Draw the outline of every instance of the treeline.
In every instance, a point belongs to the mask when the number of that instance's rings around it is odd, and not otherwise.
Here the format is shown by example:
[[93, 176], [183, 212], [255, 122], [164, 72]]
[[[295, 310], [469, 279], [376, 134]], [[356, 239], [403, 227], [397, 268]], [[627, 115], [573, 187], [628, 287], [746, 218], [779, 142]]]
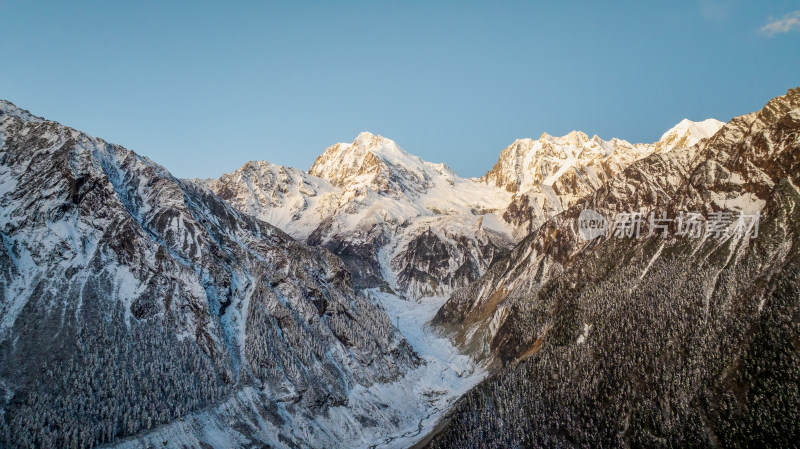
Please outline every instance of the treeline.
[[77, 351], [67, 362], [48, 365], [27, 394], [17, 403], [7, 407], [0, 423], [3, 447], [80, 448], [89, 448], [173, 421], [205, 405], [214, 403], [228, 393], [230, 388], [209, 358], [190, 337], [179, 341], [173, 332], [168, 332], [157, 322], [131, 319], [129, 329], [120, 310], [107, 320], [100, 320], [93, 326], [80, 327], [77, 331]]
[[435, 448], [609, 447], [795, 447], [800, 439], [800, 265], [789, 261], [781, 271], [770, 266], [770, 258], [751, 257], [720, 271], [719, 254], [709, 254], [710, 262], [671, 259], [665, 254], [640, 281], [641, 266], [610, 272], [599, 266], [589, 269], [608, 277], [583, 284], [573, 276], [550, 283], [542, 294], [521, 303], [504, 334], [519, 339], [512, 346], [518, 350], [540, 346], [528, 359], [510, 365], [468, 393], [447, 428], [429, 446]]

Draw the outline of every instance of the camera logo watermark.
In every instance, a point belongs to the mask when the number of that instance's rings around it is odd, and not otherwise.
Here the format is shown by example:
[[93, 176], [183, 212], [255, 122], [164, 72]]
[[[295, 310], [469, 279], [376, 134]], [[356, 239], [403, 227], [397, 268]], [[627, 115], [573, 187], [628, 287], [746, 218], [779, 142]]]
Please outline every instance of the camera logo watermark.
[[666, 211], [659, 214], [650, 211], [649, 215], [639, 212], [629, 213], [625, 212], [616, 214], [613, 221], [613, 225], [609, 228], [607, 219], [601, 214], [591, 209], [583, 209], [578, 218], [578, 234], [584, 240], [588, 241], [611, 232], [614, 238], [648, 238], [656, 235], [667, 238], [673, 235], [678, 237], [699, 238], [705, 235], [714, 238], [721, 239], [729, 237], [749, 235], [753, 238], [757, 237], [759, 231], [760, 213], [749, 214], [735, 211], [717, 211], [710, 213], [708, 218], [701, 213], [681, 211], [676, 217], [669, 217]]

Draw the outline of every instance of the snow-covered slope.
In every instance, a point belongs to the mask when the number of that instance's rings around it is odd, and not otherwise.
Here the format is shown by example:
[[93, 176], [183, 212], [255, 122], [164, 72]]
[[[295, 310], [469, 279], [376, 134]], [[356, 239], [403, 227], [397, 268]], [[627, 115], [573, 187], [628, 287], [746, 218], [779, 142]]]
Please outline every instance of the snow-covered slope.
[[485, 271], [492, 259], [512, 246], [511, 229], [496, 212], [508, 204], [512, 194], [500, 189], [460, 177], [445, 165], [426, 162], [406, 152], [391, 140], [363, 132], [350, 144], [340, 143], [330, 147], [316, 160], [309, 173], [265, 163], [251, 162], [235, 172], [208, 183], [214, 191], [237, 207], [282, 228], [296, 238], [331, 249], [345, 261], [357, 285], [363, 287], [388, 287], [414, 297], [443, 295], [474, 280]]
[[[145, 434], [141, 434], [114, 446], [120, 449], [148, 449], [162, 446], [164, 441], [169, 441], [169, 447], [203, 447], [203, 442], [216, 449], [261, 447], [260, 441], [274, 441], [276, 430], [290, 428], [295, 439], [271, 444], [280, 448], [370, 448], [407, 449], [431, 432], [458, 399], [486, 376], [487, 372], [470, 357], [459, 353], [449, 340], [426, 325], [446, 298], [427, 298], [424, 302], [411, 306], [408, 300], [388, 293], [370, 289], [364, 293], [397, 323], [399, 329], [419, 355], [422, 363], [402, 377], [392, 382], [377, 382], [370, 385], [354, 385], [343, 403], [330, 407], [322, 414], [308, 414], [301, 408], [290, 404], [276, 408], [264, 400], [263, 393], [252, 387], [246, 387], [213, 409], [199, 412]], [[252, 438], [235, 427], [240, 425], [257, 436]]]
[[677, 148], [684, 148], [693, 146], [701, 140], [712, 137], [717, 131], [726, 124], [714, 119], [707, 119], [700, 122], [694, 122], [684, 118], [682, 121], [662, 135], [658, 142], [655, 143], [655, 152], [665, 152]]
[[[656, 153], [631, 165], [590, 196], [544, 224], [472, 286], [456, 292], [438, 312], [436, 320], [476, 354], [497, 355], [505, 368], [466, 395], [430, 448], [490, 447], [795, 447], [800, 436], [800, 194], [800, 96], [799, 87], [770, 101], [762, 110], [733, 119], [709, 139], [692, 147]], [[585, 206], [613, 221], [615, 212], [640, 212], [645, 217], [641, 237], [614, 237], [612, 231], [586, 242], [579, 237], [578, 217]], [[677, 235], [679, 221], [669, 224], [669, 235], [649, 234], [649, 212], [676, 219], [681, 211], [704, 215], [697, 237]], [[739, 211], [761, 214], [759, 227], [737, 228]]]
[[[588, 208], [603, 214], [612, 226], [617, 212], [638, 212], [646, 219], [641, 231], [647, 235], [649, 212], [668, 213], [674, 220], [680, 210], [708, 214], [722, 210], [756, 213], [762, 210], [770, 193], [788, 173], [777, 161], [783, 158], [791, 158], [793, 141], [778, 149], [769, 143], [774, 130], [764, 125], [759, 128], [754, 121], [757, 116], [767, 116], [772, 105], [779, 105], [785, 117], [792, 117], [793, 108], [797, 108], [798, 92], [794, 89], [787, 96], [774, 99], [760, 112], [736, 118], [721, 128], [710, 138], [696, 140], [697, 136], [709, 134], [719, 123], [707, 121], [695, 138], [691, 127], [686, 120], [664, 135], [665, 141], [696, 141], [695, 146], [672, 148], [654, 153], [634, 163], [608, 180], [595, 192], [582, 198], [564, 212], [551, 218], [526, 238], [478, 281], [464, 289], [456, 291], [437, 315], [437, 322], [451, 333], [458, 343], [480, 357], [497, 355], [509, 341], [509, 333], [514, 334], [507, 322], [521, 308], [520, 303], [535, 297], [545, 285], [558, 279], [569, 264], [581, 260], [585, 253], [597, 245], [597, 241], [585, 242], [579, 237], [576, 222], [581, 209]], [[616, 241], [608, 231], [606, 240]]]
[[261, 161], [254, 161], [246, 164], [235, 172], [224, 175], [218, 180], [204, 180], [221, 198], [236, 199], [236, 205], [240, 210], [257, 217], [287, 232], [298, 240], [305, 240], [319, 225], [330, 202], [335, 201], [338, 189], [324, 179], [311, 175], [301, 170]]
[[601, 162], [622, 166], [626, 165], [649, 154], [652, 150], [650, 145], [644, 144], [633, 145], [624, 140], [614, 139], [605, 141], [596, 136], [591, 138], [579, 131], [573, 131], [562, 137], [555, 137], [545, 133], [537, 140], [529, 139], [518, 139], [503, 151], [494, 167], [481, 178], [485, 183], [501, 187], [511, 192], [524, 192], [542, 186], [551, 187], [568, 171], [589, 166], [590, 170], [586, 171], [587, 181], [599, 180], [605, 173], [595, 173]]
[[515, 193], [512, 201], [503, 214], [504, 220], [515, 227], [515, 236], [521, 238], [529, 234], [550, 218], [564, 211], [580, 199], [592, 193], [631, 164], [655, 152], [667, 152], [677, 148], [692, 146], [700, 140], [712, 136], [724, 123], [711, 119], [700, 122], [684, 120], [669, 130], [655, 144], [631, 144], [626, 141], [614, 138], [606, 142], [595, 135], [591, 138], [579, 131], [574, 131], [562, 137], [554, 137], [545, 133], [538, 140], [526, 139], [518, 140], [502, 151], [496, 165], [480, 179], [484, 182]]
[[[90, 447], [135, 435], [140, 442], [143, 434], [165, 424], [174, 431], [164, 447], [228, 446], [348, 447], [362, 440], [371, 426], [399, 432], [418, 427], [407, 416], [420, 414], [414, 398], [376, 414], [381, 404], [368, 400], [347, 406], [357, 393], [402, 380], [421, 366], [419, 358], [380, 307], [353, 290], [349, 273], [338, 258], [323, 248], [308, 248], [269, 224], [237, 211], [197, 182], [178, 180], [162, 167], [126, 149], [32, 115], [6, 102], [0, 102], [0, 397], [0, 447]], [[182, 425], [201, 414], [203, 429]]]

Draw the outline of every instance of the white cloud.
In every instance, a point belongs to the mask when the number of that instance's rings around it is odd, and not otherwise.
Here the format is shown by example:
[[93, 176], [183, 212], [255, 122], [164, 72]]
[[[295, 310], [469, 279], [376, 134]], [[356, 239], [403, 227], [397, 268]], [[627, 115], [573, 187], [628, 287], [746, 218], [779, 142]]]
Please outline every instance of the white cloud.
[[774, 36], [777, 34], [786, 33], [792, 31], [800, 31], [800, 10], [786, 14], [780, 19], [773, 19], [766, 25], [759, 30], [768, 36]]

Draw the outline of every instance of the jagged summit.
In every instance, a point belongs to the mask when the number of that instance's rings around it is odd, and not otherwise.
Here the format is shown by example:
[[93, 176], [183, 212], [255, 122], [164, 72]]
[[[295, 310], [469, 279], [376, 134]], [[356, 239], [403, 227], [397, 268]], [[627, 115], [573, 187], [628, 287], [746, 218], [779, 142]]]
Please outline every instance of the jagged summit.
[[28, 111], [24, 109], [20, 108], [13, 103], [7, 100], [0, 99], [0, 114], [12, 116], [19, 118], [24, 121], [41, 122], [45, 120], [40, 117], [36, 116], [32, 114]]
[[621, 172], [632, 163], [656, 152], [666, 152], [679, 147], [688, 147], [711, 135], [721, 126], [720, 122], [711, 119], [697, 123], [685, 120], [668, 131], [661, 140], [653, 144], [632, 144], [622, 139], [612, 138], [606, 141], [596, 135], [590, 138], [582, 131], [573, 131], [563, 136], [558, 137], [543, 133], [538, 140], [528, 139], [517, 139], [501, 153], [495, 166], [479, 180], [491, 186], [499, 187], [514, 194], [514, 199], [503, 214], [504, 220], [516, 226], [517, 237], [521, 237], [532, 231], [549, 218], [561, 213], [581, 198], [595, 191], [611, 178]]
[[[594, 134], [590, 139], [585, 132], [574, 130], [563, 136], [553, 136], [545, 132], [536, 140], [528, 138], [515, 140], [509, 147], [502, 151], [495, 166], [480, 179], [484, 182], [500, 187], [512, 192], [523, 192], [543, 186], [554, 186], [563, 176], [588, 167], [598, 167], [608, 175], [618, 172], [609, 173], [609, 168], [621, 168], [654, 152], [665, 152], [677, 147], [688, 147], [712, 135], [724, 124], [711, 118], [698, 123], [685, 119], [666, 132], [659, 141], [653, 144], [632, 144], [623, 139], [613, 138], [607, 141]], [[596, 184], [591, 181], [596, 173], [583, 173], [580, 177], [588, 180], [588, 184]], [[606, 178], [602, 173], [598, 175], [601, 180]]]
[[372, 191], [382, 195], [395, 196], [421, 196], [441, 182], [452, 184], [461, 179], [449, 167], [442, 163], [431, 163], [407, 152], [391, 139], [367, 132], [361, 132], [351, 144], [339, 143], [327, 148], [315, 161], [308, 173], [313, 176], [325, 179], [336, 187], [354, 191], [358, 190], [362, 192]]
[[[577, 130], [573, 130], [562, 136], [554, 136], [546, 132], [542, 133], [537, 141], [548, 142], [565, 141], [573, 143], [584, 142], [600, 138], [595, 134], [591, 139], [584, 132]], [[525, 138], [521, 139], [516, 139], [514, 143], [532, 143], [536, 141], [530, 138]]]
[[328, 148], [317, 158], [309, 171], [310, 174], [326, 179], [338, 187], [344, 187], [355, 182], [364, 182], [369, 183], [373, 181], [380, 183], [388, 184], [396, 171], [404, 171], [414, 173], [421, 176], [425, 168], [425, 162], [419, 158], [408, 153], [393, 141], [387, 138], [367, 132], [361, 132], [351, 144], [343, 143], [338, 143]]
[[[575, 130], [563, 136], [544, 134], [538, 139], [518, 139], [503, 151], [494, 169], [481, 179], [463, 179], [444, 164], [431, 163], [409, 153], [391, 139], [364, 131], [350, 143], [338, 143], [329, 147], [316, 159], [309, 172], [262, 162], [250, 162], [235, 172], [208, 183], [212, 190], [241, 210], [279, 227], [294, 237], [315, 245], [324, 245], [345, 259], [358, 285], [374, 287], [386, 282], [395, 290], [415, 296], [445, 293], [482, 273], [494, 254], [597, 189], [611, 177], [653, 151], [652, 144], [633, 144], [620, 139], [607, 140]], [[428, 247], [443, 247], [441, 261], [419, 256]], [[432, 240], [421, 234], [431, 226], [448, 230]], [[447, 276], [450, 265], [463, 267], [456, 276]], [[465, 265], [464, 260], [480, 253], [486, 253]], [[690, 126], [679, 134], [682, 139], [691, 130]]]
[[669, 151], [675, 148], [689, 147], [695, 144], [701, 140], [712, 136], [725, 124], [713, 118], [709, 118], [699, 122], [695, 122], [688, 119], [683, 119], [676, 125], [662, 135], [658, 142], [655, 143], [654, 152], [660, 152]]
[[722, 127], [724, 123], [713, 118], [709, 118], [701, 121], [693, 121], [685, 118], [663, 135], [662, 135], [661, 139], [663, 139], [672, 132], [679, 131], [688, 132], [693, 134], [698, 137], [703, 136], [708, 137], [712, 135]]
[[[427, 162], [407, 152], [390, 139], [364, 131], [351, 144], [339, 143], [328, 148], [317, 158], [309, 172], [263, 163], [251, 163], [208, 184], [216, 193], [240, 209], [279, 227], [294, 237], [315, 245], [324, 245], [343, 258], [358, 286], [373, 287], [388, 284], [392, 289], [417, 297], [446, 293], [477, 278], [488, 266], [493, 257], [512, 245], [510, 227], [502, 221], [501, 212], [510, 202], [510, 194], [502, 189], [460, 177], [444, 164]], [[422, 234], [431, 228], [447, 230], [434, 237]], [[426, 248], [435, 248], [436, 252], [428, 253]]]
[[604, 140], [595, 135], [591, 138], [581, 131], [573, 131], [559, 138], [543, 132], [538, 140], [528, 139], [517, 139], [508, 147], [502, 151], [495, 166], [480, 179], [488, 184], [501, 187], [511, 192], [523, 192], [542, 185], [551, 186], [572, 167], [590, 165], [607, 157], [612, 157], [614, 162], [627, 164], [649, 153], [646, 147], [640, 144], [634, 145], [619, 139]]

